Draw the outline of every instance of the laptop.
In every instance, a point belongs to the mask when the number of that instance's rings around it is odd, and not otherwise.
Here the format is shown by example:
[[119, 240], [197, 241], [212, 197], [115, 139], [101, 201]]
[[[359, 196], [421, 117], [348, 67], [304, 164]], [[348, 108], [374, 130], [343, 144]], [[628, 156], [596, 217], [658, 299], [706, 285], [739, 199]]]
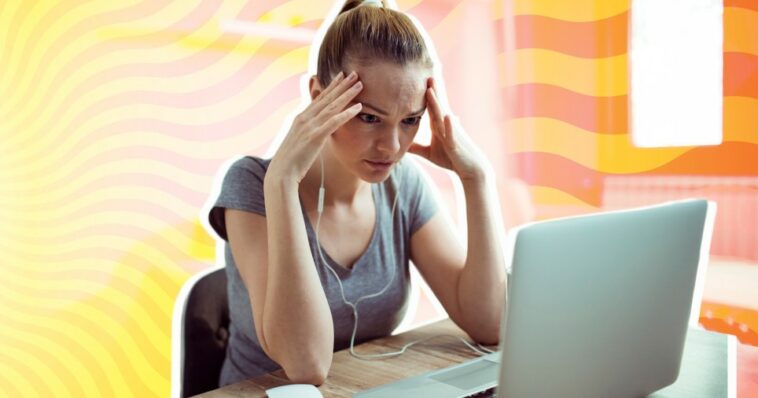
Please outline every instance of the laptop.
[[649, 207], [579, 216], [533, 223], [516, 229], [509, 235], [512, 248], [507, 303], [501, 326], [500, 351], [453, 366], [377, 387], [353, 395], [360, 398], [407, 397], [541, 397], [641, 397], [674, 383], [678, 377], [688, 324], [696, 327], [716, 204], [703, 200], [684, 200]]

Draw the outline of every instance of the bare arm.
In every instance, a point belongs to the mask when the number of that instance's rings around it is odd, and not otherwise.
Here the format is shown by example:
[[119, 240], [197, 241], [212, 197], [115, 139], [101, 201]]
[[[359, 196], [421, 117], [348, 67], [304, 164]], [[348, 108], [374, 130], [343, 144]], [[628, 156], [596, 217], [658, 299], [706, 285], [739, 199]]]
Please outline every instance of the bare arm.
[[268, 240], [269, 270], [267, 278], [267, 289], [263, 316], [264, 334], [274, 359], [282, 365], [292, 381], [302, 378], [323, 382], [326, 377], [332, 357], [334, 336], [333, 324], [329, 306], [318, 276], [308, 243], [303, 216], [298, 199], [297, 186], [266, 178], [265, 185], [267, 215], [267, 228], [269, 235], [277, 238]]
[[475, 340], [487, 344], [497, 344], [506, 286], [505, 269], [502, 248], [497, 235], [499, 226], [493, 214], [493, 200], [487, 193], [486, 181], [463, 181], [466, 200], [468, 232], [468, 251], [463, 247], [444, 211], [440, 211], [411, 237], [411, 258], [453, 321]]
[[[268, 230], [283, 231], [295, 225], [297, 217], [289, 217], [286, 209], [269, 208], [267, 198], [267, 217], [239, 210], [226, 210], [225, 215], [231, 249], [244, 283], [248, 289], [256, 332], [263, 351], [282, 367], [290, 380], [297, 383], [321, 384], [326, 377], [332, 356], [333, 344], [331, 315], [322, 289], [306, 244], [304, 252], [302, 238], [297, 236], [306, 232], [295, 229], [284, 233], [292, 238], [285, 239], [268, 239]], [[278, 221], [272, 216], [279, 213]]]
[[497, 222], [495, 207], [492, 196], [488, 194], [487, 179], [483, 177], [479, 179], [462, 181], [466, 200], [468, 247], [465, 265], [459, 276], [458, 285], [458, 300], [461, 310], [461, 323], [473, 338], [483, 343], [494, 344], [498, 342], [501, 317], [505, 300], [506, 284], [504, 256], [498, 232], [501, 228]]
[[505, 267], [500, 233], [502, 229], [495, 194], [490, 189], [494, 181], [481, 160], [483, 156], [477, 153], [460, 126], [454, 126], [449, 114], [444, 116], [436, 96], [434, 81], [429, 80], [427, 92], [427, 106], [430, 116], [430, 126], [433, 134], [430, 146], [414, 144], [410, 150], [439, 166], [453, 171], [460, 177], [464, 191], [467, 211], [468, 249], [463, 248], [444, 212], [440, 212], [411, 237], [412, 259], [454, 322], [479, 342], [493, 344], [499, 340], [499, 330], [506, 290]]
[[356, 76], [344, 79], [339, 77], [295, 120], [291, 129], [270, 164], [264, 182], [266, 217], [242, 211], [226, 210], [225, 217], [231, 249], [243, 280], [249, 292], [257, 336], [265, 353], [282, 367], [290, 380], [296, 383], [322, 384], [327, 376], [332, 359], [334, 334], [331, 312], [311, 254], [298, 194], [299, 183], [330, 134], [339, 126], [357, 114], [361, 105], [344, 108], [362, 87], [355, 88]]

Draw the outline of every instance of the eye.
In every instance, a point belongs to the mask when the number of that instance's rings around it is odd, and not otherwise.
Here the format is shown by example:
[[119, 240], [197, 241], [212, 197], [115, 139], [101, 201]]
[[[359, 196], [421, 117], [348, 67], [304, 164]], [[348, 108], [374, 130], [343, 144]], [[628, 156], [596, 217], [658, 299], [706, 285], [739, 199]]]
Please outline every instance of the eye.
[[416, 116], [416, 117], [407, 118], [403, 120], [403, 123], [407, 125], [415, 125], [419, 123], [421, 118], [420, 116]]
[[365, 113], [359, 113], [357, 117], [363, 122], [365, 123], [372, 124], [380, 122], [377, 116], [369, 114]]

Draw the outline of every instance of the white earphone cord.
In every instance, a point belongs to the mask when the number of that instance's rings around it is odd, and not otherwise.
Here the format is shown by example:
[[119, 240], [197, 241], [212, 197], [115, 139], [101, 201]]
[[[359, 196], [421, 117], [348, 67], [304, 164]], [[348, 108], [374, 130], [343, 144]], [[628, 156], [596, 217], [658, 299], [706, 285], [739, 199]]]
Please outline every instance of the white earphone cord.
[[[358, 321], [358, 316], [357, 307], [360, 302], [365, 299], [376, 297], [384, 293], [392, 284], [397, 273], [393, 266], [393, 275], [390, 279], [389, 283], [379, 292], [360, 297], [354, 304], [347, 301], [342, 283], [338, 275], [325, 259], [321, 247], [319, 239], [319, 229], [325, 194], [324, 183], [324, 164], [323, 157], [320, 157], [321, 165], [321, 184], [319, 190], [318, 206], [317, 209], [318, 215], [316, 223], [316, 238], [319, 255], [322, 262], [332, 274], [335, 278], [339, 285], [343, 302], [348, 306], [352, 308], [354, 319], [354, 325], [350, 341], [349, 351], [352, 356], [361, 359], [377, 359], [402, 355], [410, 347], [418, 343], [440, 337], [451, 337], [459, 339], [468, 347], [475, 352], [481, 355], [485, 355], [494, 351], [479, 344], [475, 346], [462, 337], [451, 335], [437, 335], [416, 340], [405, 345], [401, 349], [397, 351], [379, 354], [360, 354], [354, 351], [355, 338], [357, 333]], [[396, 208], [400, 185], [401, 181], [398, 182], [391, 212], [391, 220], [394, 220], [395, 208]]]

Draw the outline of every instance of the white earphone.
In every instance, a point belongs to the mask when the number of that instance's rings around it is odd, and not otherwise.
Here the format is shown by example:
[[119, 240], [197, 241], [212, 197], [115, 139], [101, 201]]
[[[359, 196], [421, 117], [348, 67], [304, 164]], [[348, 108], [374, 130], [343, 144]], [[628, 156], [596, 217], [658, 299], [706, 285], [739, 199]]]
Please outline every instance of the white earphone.
[[[343, 302], [353, 310], [354, 322], [353, 330], [350, 341], [349, 351], [352, 356], [361, 359], [376, 359], [397, 356], [402, 354], [410, 347], [420, 342], [432, 339], [438, 337], [453, 337], [459, 339], [471, 349], [481, 355], [485, 355], [494, 351], [477, 344], [478, 348], [473, 345], [460, 336], [446, 335], [438, 335], [414, 341], [407, 344], [397, 351], [379, 354], [360, 354], [354, 351], [354, 345], [358, 324], [358, 317], [357, 306], [362, 300], [379, 296], [385, 292], [392, 284], [398, 271], [393, 267], [393, 274], [388, 283], [384, 288], [375, 293], [360, 297], [353, 303], [347, 301], [342, 283], [336, 272], [328, 263], [324, 257], [319, 240], [319, 231], [321, 215], [323, 211], [324, 198], [325, 194], [324, 181], [324, 163], [322, 155], [321, 158], [321, 181], [319, 190], [318, 205], [317, 209], [318, 213], [315, 232], [316, 236], [316, 241], [320, 259], [327, 268], [332, 273], [339, 285]], [[400, 185], [402, 181], [398, 181], [398, 185], [396, 189], [390, 219], [394, 221], [394, 216], [398, 198]]]

